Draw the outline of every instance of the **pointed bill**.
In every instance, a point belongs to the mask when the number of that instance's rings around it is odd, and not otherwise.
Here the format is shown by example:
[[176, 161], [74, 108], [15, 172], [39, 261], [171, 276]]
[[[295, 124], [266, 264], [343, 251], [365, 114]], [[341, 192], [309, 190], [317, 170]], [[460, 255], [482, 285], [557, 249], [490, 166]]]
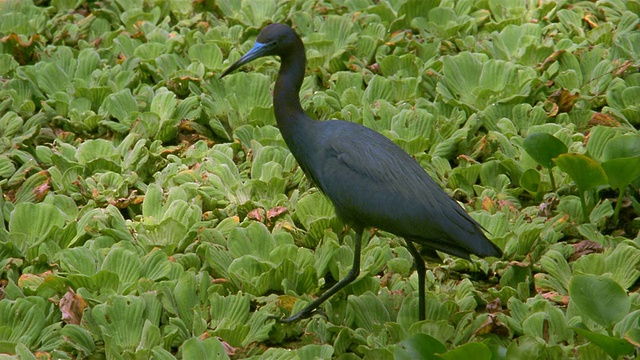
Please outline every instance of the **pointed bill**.
[[249, 62], [265, 55], [270, 49], [269, 45], [256, 42], [252, 49], [243, 56], [236, 62], [228, 68], [221, 74], [220, 78], [222, 78], [245, 64]]

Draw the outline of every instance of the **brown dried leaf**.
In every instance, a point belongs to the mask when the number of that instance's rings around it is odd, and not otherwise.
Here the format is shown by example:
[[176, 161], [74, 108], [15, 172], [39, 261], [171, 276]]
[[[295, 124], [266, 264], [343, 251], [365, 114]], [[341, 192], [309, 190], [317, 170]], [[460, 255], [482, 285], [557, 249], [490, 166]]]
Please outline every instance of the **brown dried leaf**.
[[551, 108], [552, 109], [548, 110], [548, 115], [549, 117], [553, 117], [557, 116], [559, 112], [559, 108], [557, 104], [555, 103], [551, 103]]
[[225, 341], [220, 337], [217, 337], [217, 338], [223, 346], [227, 355], [232, 356], [234, 356], [236, 353], [236, 348], [235, 348]]
[[543, 298], [560, 305], [567, 306], [571, 297], [568, 295], [561, 295], [556, 292], [545, 292], [547, 293], [542, 293], [540, 294]]
[[491, 213], [494, 213], [496, 209], [496, 205], [495, 203], [490, 197], [486, 196], [485, 196], [482, 201], [482, 209], [487, 211]]
[[462, 154], [464, 155], [459, 155], [457, 158], [457, 160], [464, 160], [468, 162], [473, 164], [477, 164], [478, 162], [470, 156], [466, 155]]
[[5, 297], [5, 292], [4, 290], [8, 283], [9, 282], [5, 279], [0, 279], [0, 300], [3, 300]]
[[42, 201], [49, 191], [51, 187], [50, 185], [51, 179], [47, 171], [47, 177], [46, 181], [40, 184], [40, 185], [33, 189], [33, 192], [36, 198], [37, 203], [38, 202]]
[[15, 33], [13, 33], [4, 37], [0, 38], [0, 42], [6, 45], [5, 48], [5, 52], [9, 52], [20, 65], [26, 65], [34, 62], [38, 60], [36, 51], [42, 43], [39, 34], [32, 35], [30, 38], [26, 39]]
[[547, 101], [551, 103], [556, 104], [559, 112], [570, 112], [573, 107], [579, 98], [580, 94], [578, 92], [574, 93], [570, 93], [570, 92], [563, 88], [557, 90], [551, 95]]
[[211, 220], [215, 218], [215, 215], [213, 211], [207, 211], [203, 213], [202, 218], [205, 221]]
[[486, 320], [476, 331], [475, 335], [481, 335], [494, 334], [507, 337], [510, 336], [510, 331], [507, 325], [501, 322], [496, 315], [490, 313]]
[[598, 27], [597, 18], [596, 16], [590, 13], [587, 13], [583, 18], [583, 20], [587, 22], [591, 27], [592, 28], [596, 28]]
[[528, 258], [524, 261], [511, 261], [510, 260], [509, 265], [513, 266], [522, 267], [527, 267], [531, 266], [531, 263]]
[[534, 274], [534, 283], [535, 291], [539, 294], [547, 293], [552, 291], [552, 289], [551, 288], [543, 287], [540, 286], [541, 281], [536, 281], [538, 280], [542, 280], [546, 279], [549, 275], [542, 273], [538, 273]]
[[273, 208], [268, 210], [267, 213], [267, 219], [271, 221], [274, 218], [284, 213], [288, 212], [288, 208], [287, 208], [283, 206], [277, 206]]
[[59, 305], [62, 315], [62, 320], [68, 324], [79, 324], [82, 319], [83, 312], [87, 305], [83, 298], [75, 292], [71, 287], [67, 292], [60, 301]]
[[597, 112], [596, 111], [588, 122], [589, 127], [590, 126], [594, 126], [601, 125], [611, 127], [619, 127], [620, 123], [612, 116], [608, 114]]
[[247, 214], [247, 218], [261, 222], [265, 221], [264, 220], [264, 216], [262, 214], [263, 210], [259, 208], [256, 208], [252, 210]]
[[378, 63], [374, 63], [369, 66], [367, 66], [367, 69], [371, 70], [374, 73], [378, 73], [380, 72], [380, 68]]
[[584, 240], [572, 245], [574, 248], [574, 253], [569, 257], [569, 262], [574, 261], [583, 256], [593, 253], [601, 253], [604, 251], [602, 245], [597, 242], [589, 240]]
[[540, 65], [538, 69], [539, 70], [545, 70], [563, 54], [567, 51], [565, 50], [557, 50], [545, 59]]
[[618, 77], [619, 76], [623, 74], [627, 69], [633, 65], [633, 62], [629, 60], [625, 60], [622, 65], [614, 72], [614, 76]]
[[552, 215], [552, 210], [556, 207], [559, 202], [559, 200], [557, 196], [545, 196], [544, 201], [540, 203], [538, 207], [539, 211], [539, 216], [544, 217], [550, 218]]
[[487, 311], [492, 314], [497, 313], [502, 311], [502, 307], [500, 298], [498, 297], [496, 297], [493, 301], [489, 302], [486, 306]]
[[115, 206], [115, 207], [120, 209], [124, 209], [130, 206], [131, 205], [136, 205], [142, 203], [144, 200], [144, 196], [137, 196], [137, 190], [133, 190], [129, 195], [128, 197], [119, 198], [112, 201], [110, 201], [110, 204]]

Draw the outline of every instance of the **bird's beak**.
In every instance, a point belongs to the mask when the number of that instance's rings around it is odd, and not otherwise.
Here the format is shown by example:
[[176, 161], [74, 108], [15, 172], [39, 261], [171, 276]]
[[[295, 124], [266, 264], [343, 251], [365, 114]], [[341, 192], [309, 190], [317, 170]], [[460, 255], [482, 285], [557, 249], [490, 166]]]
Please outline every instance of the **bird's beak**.
[[266, 55], [270, 48], [267, 44], [260, 43], [256, 42], [252, 49], [243, 56], [236, 62], [228, 68], [221, 74], [220, 78], [222, 78], [245, 64], [253, 60]]

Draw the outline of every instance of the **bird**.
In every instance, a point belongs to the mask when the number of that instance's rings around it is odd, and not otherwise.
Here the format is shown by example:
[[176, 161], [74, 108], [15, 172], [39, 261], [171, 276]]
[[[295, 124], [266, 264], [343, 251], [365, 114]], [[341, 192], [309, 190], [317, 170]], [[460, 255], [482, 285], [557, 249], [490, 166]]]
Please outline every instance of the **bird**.
[[387, 137], [365, 126], [353, 122], [338, 120], [316, 121], [307, 116], [301, 105], [299, 95], [306, 68], [305, 48], [301, 39], [293, 29], [286, 24], [274, 23], [263, 28], [257, 36], [254, 46], [221, 74], [220, 79], [255, 59], [268, 56], [279, 56], [280, 66], [273, 93], [273, 106], [277, 125], [288, 148], [305, 174], [333, 204], [337, 217], [355, 232], [353, 265], [347, 275], [297, 313], [287, 318], [277, 320], [283, 323], [291, 323], [311, 316], [321, 304], [357, 278], [360, 270], [361, 243], [364, 230], [370, 228], [384, 230], [403, 238], [409, 251], [412, 255], [418, 276], [419, 320], [425, 320], [425, 261], [415, 244], [419, 244], [423, 252], [433, 255], [438, 251], [466, 259], [472, 254], [481, 257], [502, 257], [502, 250], [487, 238], [482, 228], [454, 199], [450, 197], [412, 157]]

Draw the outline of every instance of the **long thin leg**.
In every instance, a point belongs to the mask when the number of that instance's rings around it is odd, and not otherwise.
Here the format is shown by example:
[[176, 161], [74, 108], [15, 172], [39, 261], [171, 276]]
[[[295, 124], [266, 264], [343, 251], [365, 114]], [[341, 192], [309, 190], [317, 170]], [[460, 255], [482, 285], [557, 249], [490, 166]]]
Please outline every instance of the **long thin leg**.
[[360, 272], [361, 241], [363, 229], [356, 229], [356, 233], [354, 249], [354, 259], [352, 268], [345, 278], [344, 278], [337, 283], [315, 300], [309, 304], [302, 310], [296, 314], [288, 318], [280, 320], [276, 319], [282, 323], [290, 323], [311, 316], [315, 309], [319, 307], [319, 306], [333, 295], [352, 282], [357, 278]]
[[424, 259], [422, 257], [411, 241], [407, 239], [405, 239], [406, 244], [408, 249], [413, 256], [416, 267], [418, 273], [418, 277], [419, 307], [419, 321], [425, 320], [426, 316], [425, 309], [425, 288], [426, 268]]

